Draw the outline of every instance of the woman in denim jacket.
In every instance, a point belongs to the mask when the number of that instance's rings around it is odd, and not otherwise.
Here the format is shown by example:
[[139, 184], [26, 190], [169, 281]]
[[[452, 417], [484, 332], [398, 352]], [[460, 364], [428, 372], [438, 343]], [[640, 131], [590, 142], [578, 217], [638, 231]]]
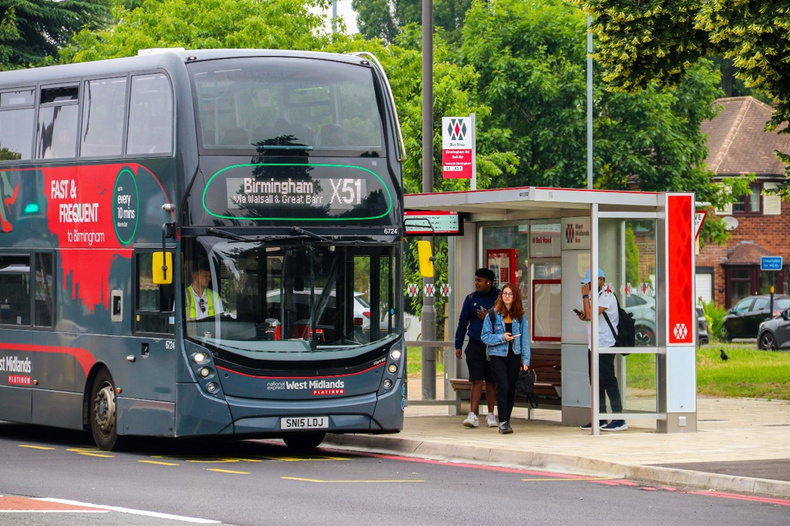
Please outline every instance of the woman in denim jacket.
[[498, 433], [505, 434], [514, 432], [509, 421], [515, 401], [515, 388], [519, 370], [528, 370], [531, 355], [529, 328], [518, 287], [509, 282], [503, 286], [494, 307], [484, 319], [481, 340], [488, 345], [487, 350], [496, 384], [496, 394], [500, 425]]

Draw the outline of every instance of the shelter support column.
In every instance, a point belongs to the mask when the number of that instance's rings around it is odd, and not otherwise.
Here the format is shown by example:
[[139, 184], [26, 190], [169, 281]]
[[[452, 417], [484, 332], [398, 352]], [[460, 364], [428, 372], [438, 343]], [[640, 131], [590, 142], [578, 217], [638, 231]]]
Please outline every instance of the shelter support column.
[[668, 349], [667, 354], [658, 356], [658, 380], [660, 386], [671, 386], [671, 388], [662, 389], [659, 396], [659, 413], [666, 413], [666, 419], [657, 421], [657, 432], [664, 433], [691, 433], [697, 431], [696, 394], [696, 349], [692, 347], [676, 347]]

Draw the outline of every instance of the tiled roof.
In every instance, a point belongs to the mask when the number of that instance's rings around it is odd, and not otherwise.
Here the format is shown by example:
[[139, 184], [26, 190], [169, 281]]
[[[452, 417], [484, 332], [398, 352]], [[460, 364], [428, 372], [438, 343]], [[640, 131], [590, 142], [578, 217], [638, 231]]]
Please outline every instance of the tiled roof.
[[708, 136], [709, 155], [706, 161], [707, 166], [719, 176], [727, 176], [751, 173], [769, 176], [783, 176], [785, 166], [775, 157], [774, 150], [790, 153], [790, 134], [779, 135], [776, 131], [764, 132], [766, 122], [771, 118], [773, 111], [771, 107], [750, 96], [718, 99], [713, 105], [720, 107], [718, 115], [714, 119], [701, 123], [701, 131]]
[[774, 256], [777, 254], [773, 254], [758, 244], [752, 241], [742, 241], [728, 251], [728, 257], [724, 264], [729, 265], [760, 265], [762, 256]]

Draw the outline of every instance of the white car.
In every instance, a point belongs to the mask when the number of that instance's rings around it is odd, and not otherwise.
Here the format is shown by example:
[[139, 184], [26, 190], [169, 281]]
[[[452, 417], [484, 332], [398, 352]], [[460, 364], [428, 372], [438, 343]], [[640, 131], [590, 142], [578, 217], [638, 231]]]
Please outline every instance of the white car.
[[627, 294], [625, 297], [625, 305], [621, 305], [625, 311], [631, 313], [635, 323], [635, 346], [656, 346], [656, 322], [655, 299], [649, 296], [644, 296], [633, 294]]
[[[370, 325], [370, 321], [371, 309], [362, 292], [354, 292], [354, 325], [359, 326], [363, 329], [369, 329]], [[306, 306], [308, 302], [309, 289], [298, 291], [294, 291], [292, 296], [296, 304]], [[280, 291], [270, 291], [267, 295], [267, 302], [272, 305], [280, 302]], [[334, 308], [335, 296], [334, 291], [331, 292], [330, 306]], [[324, 289], [316, 288], [314, 292], [316, 297], [320, 297]]]

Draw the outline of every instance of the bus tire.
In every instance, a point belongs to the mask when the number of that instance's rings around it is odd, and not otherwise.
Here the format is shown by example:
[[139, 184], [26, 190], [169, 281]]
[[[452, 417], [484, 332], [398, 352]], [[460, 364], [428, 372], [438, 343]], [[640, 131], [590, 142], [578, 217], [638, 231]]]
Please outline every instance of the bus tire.
[[290, 448], [299, 451], [311, 450], [317, 448], [323, 441], [326, 435], [326, 432], [313, 432], [309, 433], [301, 433], [283, 436], [284, 443]]
[[109, 451], [114, 449], [118, 443], [117, 426], [117, 412], [115, 388], [112, 377], [106, 369], [102, 369], [95, 377], [91, 392], [90, 407], [90, 427], [93, 440], [99, 449]]

